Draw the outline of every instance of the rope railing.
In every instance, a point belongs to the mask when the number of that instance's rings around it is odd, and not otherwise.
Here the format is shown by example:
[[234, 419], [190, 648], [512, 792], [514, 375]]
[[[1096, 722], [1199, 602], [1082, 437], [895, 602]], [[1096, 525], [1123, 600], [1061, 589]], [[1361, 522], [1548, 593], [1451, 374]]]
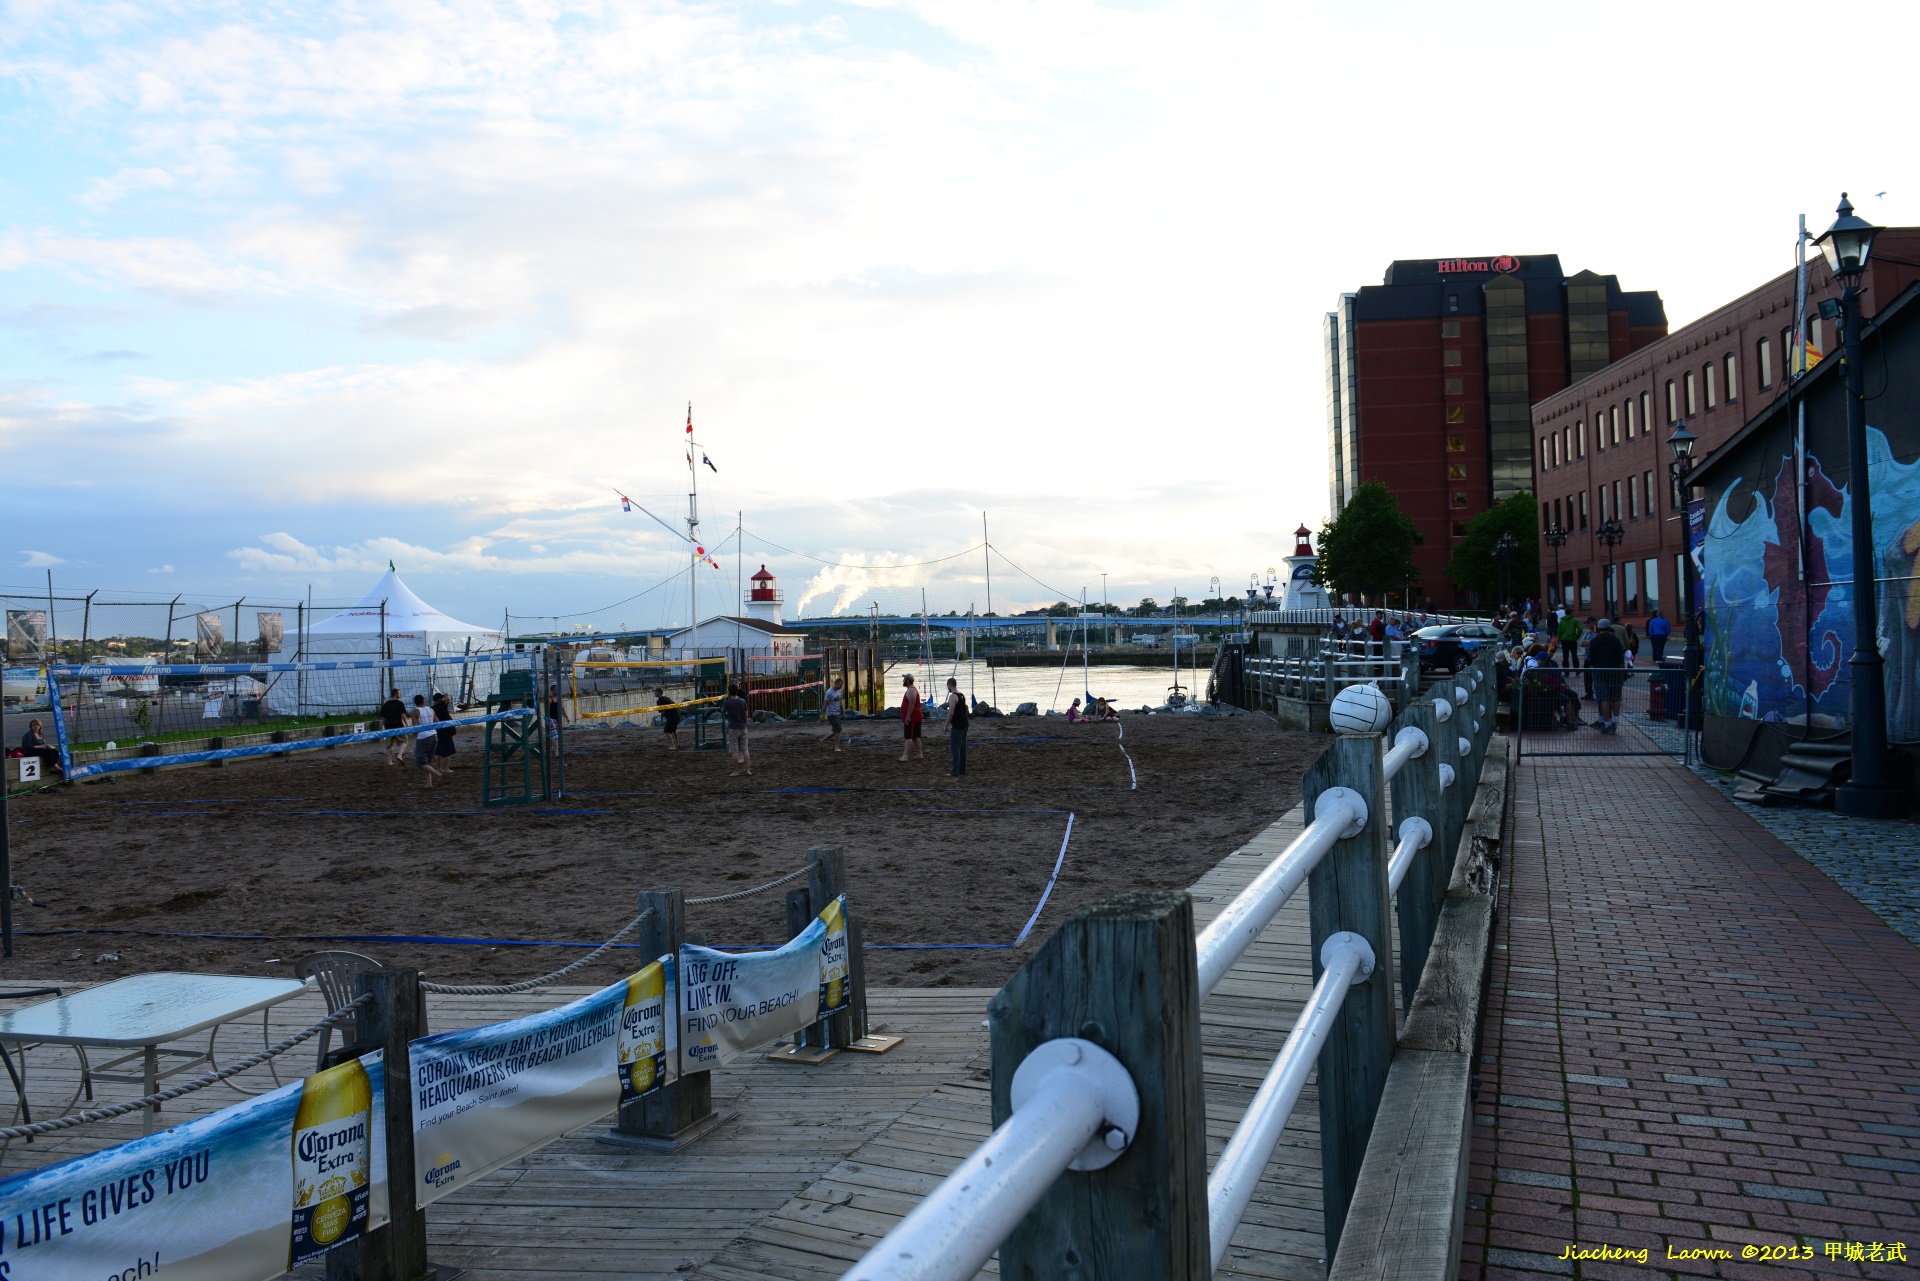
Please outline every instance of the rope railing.
[[811, 866], [803, 866], [780, 877], [756, 887], [719, 895], [686, 898], [684, 902], [689, 906], [714, 904], [748, 898], [770, 890], [806, 875]]
[[516, 994], [548, 986], [588, 965], [613, 948], [655, 911], [649, 908], [640, 913], [611, 938], [583, 957], [551, 973], [518, 983], [503, 985], [447, 985], [421, 980], [420, 987], [425, 991], [437, 994], [471, 996]]
[[265, 1049], [216, 1071], [138, 1099], [44, 1121], [0, 1129], [0, 1141], [33, 1137], [99, 1121], [110, 1120], [144, 1108], [155, 1106], [218, 1083], [269, 1060], [354, 1015], [358, 1008], [374, 1000], [370, 995], [363, 996], [296, 1033]]

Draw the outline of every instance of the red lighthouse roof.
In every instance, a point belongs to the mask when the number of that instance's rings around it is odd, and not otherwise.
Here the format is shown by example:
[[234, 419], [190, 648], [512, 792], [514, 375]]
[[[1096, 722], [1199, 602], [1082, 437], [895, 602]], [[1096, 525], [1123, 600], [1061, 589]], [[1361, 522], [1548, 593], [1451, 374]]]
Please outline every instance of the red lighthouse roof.
[[1295, 556], [1310, 556], [1314, 554], [1309, 542], [1311, 531], [1304, 524], [1295, 531], [1296, 537], [1296, 543]]
[[778, 599], [774, 586], [776, 579], [763, 564], [758, 572], [749, 579], [753, 586], [749, 593], [749, 601], [774, 601]]

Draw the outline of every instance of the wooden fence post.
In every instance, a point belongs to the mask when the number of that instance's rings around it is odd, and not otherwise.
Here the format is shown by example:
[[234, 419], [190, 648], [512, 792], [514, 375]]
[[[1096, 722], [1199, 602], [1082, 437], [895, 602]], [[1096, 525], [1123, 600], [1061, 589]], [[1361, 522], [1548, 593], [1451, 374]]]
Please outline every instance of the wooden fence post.
[[1392, 921], [1387, 879], [1386, 816], [1380, 736], [1342, 734], [1308, 770], [1303, 781], [1307, 822], [1312, 822], [1317, 799], [1328, 787], [1348, 787], [1367, 801], [1368, 820], [1360, 834], [1339, 840], [1310, 874], [1309, 891], [1313, 977], [1317, 983], [1323, 970], [1319, 954], [1327, 938], [1342, 931], [1358, 934], [1368, 942], [1377, 960], [1371, 977], [1350, 987], [1318, 1062], [1318, 1071], [1326, 1258], [1334, 1257], [1369, 1139], [1392, 1056], [1396, 1032], [1392, 993]]
[[[839, 847], [818, 847], [808, 850], [807, 890], [810, 910], [809, 919], [824, 911], [834, 898], [847, 893], [844, 851]], [[852, 1013], [850, 1008], [823, 1018], [812, 1030], [816, 1035], [825, 1034], [821, 1044], [836, 1049], [844, 1049], [854, 1038]]]
[[[601, 1142], [665, 1152], [675, 1152], [713, 1129], [734, 1114], [717, 1114], [712, 1107], [710, 1071], [688, 1072], [669, 1085], [618, 1109], [615, 1128], [600, 1135]], [[677, 959], [680, 945], [686, 940], [683, 889], [663, 887], [639, 894], [638, 910], [654, 912], [641, 922], [636, 932], [641, 965], [669, 953]], [[668, 1017], [678, 1018], [678, 1009], [669, 1009]]]
[[1409, 728], [1426, 736], [1429, 750], [1405, 762], [1391, 782], [1393, 826], [1388, 843], [1396, 844], [1409, 817], [1419, 817], [1428, 823], [1431, 833], [1427, 846], [1415, 852], [1397, 893], [1397, 914], [1400, 927], [1400, 978], [1403, 1008], [1410, 1007], [1423, 972], [1447, 882], [1440, 855], [1444, 845], [1446, 800], [1440, 785], [1439, 727], [1432, 702], [1423, 700], [1410, 703], [1395, 723], [1393, 734]]
[[1079, 1037], [1113, 1053], [1130, 1074], [1139, 1095], [1140, 1121], [1132, 1146], [1103, 1170], [1064, 1173], [1000, 1247], [1000, 1275], [1012, 1281], [1112, 1281], [1148, 1276], [1160, 1281], [1205, 1281], [1211, 1274], [1208, 1228], [1206, 1138], [1194, 926], [1191, 903], [1186, 893], [1155, 891], [1115, 895], [1076, 913], [1053, 934], [994, 998], [989, 1007], [992, 1047], [992, 1120], [997, 1127], [1011, 1115], [1010, 1086], [1017, 1066], [1040, 1044], [1058, 1038]]
[[372, 1003], [355, 1011], [354, 1051], [364, 1053], [375, 1047], [381, 1048], [385, 1105], [382, 1118], [386, 1156], [389, 1224], [362, 1237], [352, 1249], [335, 1249], [326, 1256], [327, 1281], [431, 1281], [442, 1272], [427, 1261], [426, 1216], [416, 1203], [418, 1181], [415, 1163], [409, 1042], [425, 1032], [421, 1024], [422, 995], [417, 969], [387, 967], [361, 973], [356, 980], [356, 996], [372, 995]]

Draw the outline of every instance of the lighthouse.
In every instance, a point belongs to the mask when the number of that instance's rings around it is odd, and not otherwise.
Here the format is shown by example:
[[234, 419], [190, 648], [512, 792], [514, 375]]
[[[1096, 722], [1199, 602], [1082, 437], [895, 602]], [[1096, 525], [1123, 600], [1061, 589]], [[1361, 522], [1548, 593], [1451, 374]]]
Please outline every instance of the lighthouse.
[[750, 580], [751, 585], [745, 604], [746, 617], [775, 624], [782, 624], [782, 598], [777, 586], [777, 580], [763, 564]]
[[1304, 524], [1295, 531], [1296, 547], [1293, 554], [1285, 558], [1287, 569], [1281, 608], [1286, 611], [1330, 608], [1331, 602], [1325, 588], [1312, 582], [1311, 576], [1317, 557], [1310, 544], [1310, 531]]

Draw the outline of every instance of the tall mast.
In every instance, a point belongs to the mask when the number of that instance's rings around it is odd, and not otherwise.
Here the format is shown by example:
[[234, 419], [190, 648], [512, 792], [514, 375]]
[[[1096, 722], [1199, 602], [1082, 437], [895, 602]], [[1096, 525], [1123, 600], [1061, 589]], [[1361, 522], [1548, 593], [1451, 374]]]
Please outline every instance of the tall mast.
[[[690, 617], [689, 644], [693, 649], [693, 658], [698, 659], [697, 631], [698, 625], [697, 590], [699, 555], [697, 491], [697, 466], [695, 460], [696, 445], [693, 436], [692, 407], [689, 401], [685, 432], [687, 460], [690, 478], [688, 521], [688, 535], [690, 547]], [[696, 666], [694, 673], [697, 681], [699, 672]]]

